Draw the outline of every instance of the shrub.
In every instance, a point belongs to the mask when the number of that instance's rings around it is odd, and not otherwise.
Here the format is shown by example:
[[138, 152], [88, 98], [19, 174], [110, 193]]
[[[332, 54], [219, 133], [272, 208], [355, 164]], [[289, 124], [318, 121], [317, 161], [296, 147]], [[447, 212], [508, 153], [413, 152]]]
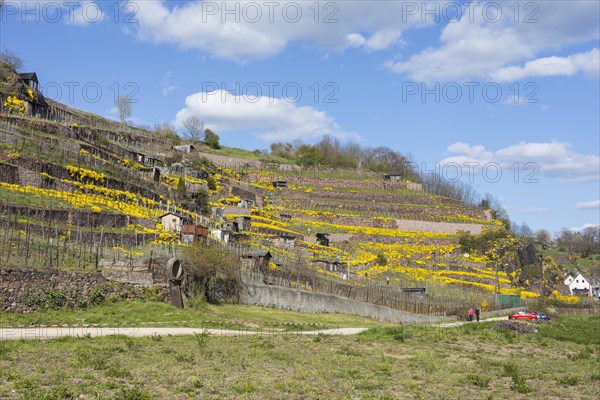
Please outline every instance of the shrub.
[[244, 394], [253, 393], [257, 390], [250, 382], [246, 381], [241, 383], [232, 385], [230, 390], [238, 394]]
[[155, 286], [151, 286], [149, 287], [144, 287], [141, 289], [141, 293], [138, 299], [149, 302], [165, 302], [165, 295], [163, 291], [159, 288]]
[[114, 400], [147, 400], [152, 399], [148, 393], [137, 388], [121, 388], [119, 392], [115, 394]]
[[377, 256], [376, 260], [376, 265], [385, 266], [386, 264], [387, 266], [388, 260], [385, 254], [383, 253], [379, 253]]
[[561, 384], [567, 386], [574, 386], [580, 383], [580, 379], [578, 376], [572, 375], [563, 375], [565, 376], [560, 376], [556, 378], [556, 381]]
[[107, 378], [108, 377], [119, 378], [123, 378], [130, 377], [131, 373], [126, 369], [118, 368], [109, 368], [109, 369], [106, 373]]
[[413, 332], [409, 330], [402, 326], [397, 327], [377, 327], [371, 328], [366, 331], [360, 333], [358, 336], [359, 339], [366, 339], [374, 341], [391, 341], [403, 342], [414, 337]]
[[210, 335], [207, 331], [203, 331], [202, 333], [194, 333], [194, 337], [197, 343], [199, 349], [202, 350], [206, 347], [208, 343], [208, 339]]
[[87, 305], [90, 306], [95, 306], [101, 304], [104, 300], [104, 295], [97, 289], [93, 289], [88, 295]]
[[43, 288], [43, 291], [46, 295], [46, 306], [50, 308], [57, 309], [61, 308], [64, 304], [66, 299], [65, 298], [65, 294], [63, 290], [55, 290], [47, 288]]
[[204, 244], [200, 243], [194, 246], [186, 248], [181, 259], [189, 266], [190, 270], [187, 281], [187, 289], [193, 296], [204, 297], [210, 302], [216, 302], [228, 299], [237, 299], [241, 288], [241, 279], [239, 271], [239, 259], [235, 254], [214, 244]]
[[512, 378], [512, 382], [511, 389], [519, 393], [525, 394], [533, 392], [533, 388], [526, 384], [526, 380], [521, 374], [519, 369], [517, 365], [513, 363], [509, 363], [504, 365], [504, 372], [505, 376], [508, 376]]
[[39, 389], [28, 392], [26, 396], [27, 400], [57, 400], [76, 399], [75, 395], [68, 389], [64, 387], [59, 386], [48, 390], [41, 390]]
[[468, 374], [465, 379], [465, 382], [469, 384], [483, 388], [487, 388], [488, 387], [491, 380], [491, 378], [487, 376], [475, 374]]
[[4, 360], [8, 358], [7, 357], [10, 351], [9, 347], [4, 344], [5, 343], [0, 342], [0, 360]]
[[211, 175], [209, 175], [206, 180], [207, 180], [207, 185], [209, 190], [211, 191], [215, 191], [217, 188], [216, 183], [213, 176]]
[[508, 237], [510, 235], [506, 230], [500, 229], [486, 232], [480, 235], [465, 234], [461, 235], [459, 239], [459, 243], [463, 252], [472, 253], [476, 251], [480, 254], [482, 254], [490, 250], [493, 246], [493, 242], [499, 239]]

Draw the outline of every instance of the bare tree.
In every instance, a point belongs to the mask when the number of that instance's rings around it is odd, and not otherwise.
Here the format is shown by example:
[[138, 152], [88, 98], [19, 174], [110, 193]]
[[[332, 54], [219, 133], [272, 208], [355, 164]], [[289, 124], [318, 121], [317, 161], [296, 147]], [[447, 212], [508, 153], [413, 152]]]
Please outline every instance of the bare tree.
[[115, 104], [118, 110], [120, 121], [124, 124], [127, 118], [131, 117], [132, 111], [132, 102], [130, 97], [126, 95], [121, 95], [116, 100]]
[[549, 246], [552, 242], [552, 237], [549, 231], [544, 229], [540, 229], [535, 232], [535, 241], [543, 246]]
[[519, 226], [519, 223], [511, 222], [510, 226], [510, 230], [517, 236], [521, 238], [528, 239], [530, 239], [534, 237], [534, 233], [532, 229], [530, 228], [526, 222], [522, 222]]
[[24, 64], [23, 60], [12, 52], [8, 50], [4, 50], [0, 55], [0, 64], [6, 64], [15, 71], [18, 72], [23, 68]]
[[366, 161], [366, 155], [364, 149], [360, 145], [356, 143], [351, 142], [346, 144], [345, 148], [345, 152], [354, 160], [356, 165], [356, 169], [362, 169]]
[[200, 141], [204, 133], [204, 122], [195, 116], [189, 116], [183, 121], [183, 125], [186, 130], [187, 137], [195, 141]]
[[583, 257], [587, 257], [592, 254], [596, 254], [600, 253], [600, 225], [592, 226], [579, 230], [575, 230], [564, 228], [561, 231], [557, 236], [557, 243], [560, 249], [570, 254], [578, 253]]

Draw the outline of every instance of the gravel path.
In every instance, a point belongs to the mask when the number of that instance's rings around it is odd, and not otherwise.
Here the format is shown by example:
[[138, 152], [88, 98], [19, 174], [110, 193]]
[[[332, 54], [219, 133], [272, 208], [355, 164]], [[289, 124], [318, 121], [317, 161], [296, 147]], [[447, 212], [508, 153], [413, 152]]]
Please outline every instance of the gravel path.
[[[316, 335], [320, 334], [331, 335], [354, 335], [367, 330], [369, 328], [342, 328], [306, 331], [284, 331], [280, 329], [264, 330], [265, 331], [242, 330], [211, 329], [201, 328], [169, 327], [71, 327], [32, 327], [4, 328], [0, 329], [0, 341], [7, 340], [16, 340], [23, 339], [28, 340], [51, 339], [63, 337], [82, 337], [86, 336], [93, 337], [120, 335], [131, 337], [160, 336], [189, 335], [205, 333], [216, 336], [287, 335]], [[458, 321], [456, 322], [435, 324], [431, 326], [443, 328], [450, 328], [477, 322]], [[482, 319], [481, 322], [500, 321], [507, 320], [507, 316]]]

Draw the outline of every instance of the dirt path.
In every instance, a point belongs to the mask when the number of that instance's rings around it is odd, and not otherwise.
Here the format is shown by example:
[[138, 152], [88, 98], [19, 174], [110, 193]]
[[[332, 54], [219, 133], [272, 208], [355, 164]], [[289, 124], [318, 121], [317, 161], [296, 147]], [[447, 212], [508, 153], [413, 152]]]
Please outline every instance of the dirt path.
[[256, 331], [244, 330], [230, 330], [175, 327], [171, 328], [165, 327], [65, 327], [61, 328], [51, 327], [34, 327], [30, 328], [16, 328], [0, 329], [0, 341], [5, 340], [12, 340], [27, 339], [31, 340], [40, 339], [51, 339], [63, 337], [82, 337], [86, 336], [93, 337], [116, 335], [122, 335], [130, 337], [183, 335], [201, 334], [204, 333], [217, 336], [238, 336], [261, 335], [315, 335], [319, 334], [332, 335], [355, 335], [368, 329], [366, 328], [342, 328], [321, 330], [289, 332], [277, 330]]

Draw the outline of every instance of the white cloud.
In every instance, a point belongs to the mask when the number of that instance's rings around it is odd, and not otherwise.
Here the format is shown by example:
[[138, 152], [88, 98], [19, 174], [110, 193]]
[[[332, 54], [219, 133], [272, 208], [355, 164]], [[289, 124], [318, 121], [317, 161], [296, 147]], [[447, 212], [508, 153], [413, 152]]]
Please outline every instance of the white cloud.
[[163, 77], [161, 81], [162, 87], [162, 92], [163, 96], [167, 96], [169, 95], [179, 88], [179, 87], [178, 83], [172, 81], [172, 71], [168, 71]]
[[[408, 13], [404, 2], [390, 1], [317, 2], [299, 2], [295, 1], [259, 2], [248, 0], [239, 0], [232, 2], [192, 1], [184, 4], [161, 1], [134, 2], [137, 8], [136, 17], [139, 21], [135, 28], [139, 39], [172, 44], [184, 49], [195, 49], [219, 58], [224, 58], [241, 62], [273, 56], [283, 51], [292, 42], [303, 42], [321, 49], [339, 51], [348, 48], [362, 48], [366, 51], [382, 50], [401, 43], [402, 32], [410, 27], [428, 25], [434, 22], [422, 21], [421, 13]], [[443, 4], [447, 1], [437, 1], [433, 4]]]
[[[490, 4], [502, 4], [502, 17], [497, 21], [492, 20], [483, 10], [486, 6], [486, 2], [477, 3], [477, 8], [469, 8], [474, 11], [470, 15], [465, 12], [458, 23], [449, 23], [443, 28], [438, 47], [429, 47], [403, 60], [388, 61], [385, 65], [393, 71], [409, 75], [413, 80], [424, 81], [449, 81], [455, 79], [520, 79], [526, 76], [568, 75], [580, 71], [592, 74], [598, 70], [597, 49], [565, 57], [550, 56], [542, 58], [534, 58], [541, 53], [556, 52], [568, 45], [598, 41], [598, 32], [600, 25], [597, 17], [600, 9], [599, 2], [581, 1], [549, 1], [547, 2], [507, 2], [503, 3], [491, 2]], [[526, 17], [536, 18], [537, 22], [526, 23]], [[518, 20], [515, 13], [516, 8], [520, 10]], [[525, 67], [513, 66], [525, 62]]]
[[598, 77], [600, 73], [600, 53], [597, 47], [587, 52], [577, 54], [566, 57], [556, 57], [556, 56], [541, 58], [528, 62], [522, 67], [514, 66], [502, 68], [492, 73], [491, 76], [494, 80], [502, 82], [520, 80], [529, 77], [552, 76], [571, 76], [582, 71], [592, 77]]
[[585, 223], [583, 226], [579, 227], [572, 227], [568, 229], [575, 232], [578, 232], [582, 231], [587, 228], [594, 228], [599, 226], [600, 225], [596, 224]]
[[441, 161], [442, 164], [453, 163], [457, 163], [460, 165], [467, 163], [471, 163], [484, 164], [491, 161], [493, 158], [493, 153], [484, 149], [486, 148], [482, 145], [471, 146], [465, 143], [459, 142], [450, 145], [447, 149], [447, 151], [456, 155]]
[[574, 207], [579, 210], [596, 210], [600, 209], [600, 200], [593, 200], [595, 201], [582, 202], [576, 203]]
[[185, 101], [186, 107], [177, 112], [175, 119], [175, 126], [181, 128], [185, 119], [190, 116], [196, 116], [202, 119], [208, 127], [218, 132], [250, 132], [259, 136], [263, 141], [290, 141], [296, 139], [311, 139], [326, 135], [330, 135], [335, 137], [357, 139], [359, 135], [344, 131], [331, 116], [324, 112], [308, 106], [299, 106], [291, 101], [263, 96], [236, 95], [224, 90], [218, 90], [210, 92], [200, 92], [188, 96]]
[[519, 211], [523, 213], [533, 214], [544, 213], [550, 212], [552, 210], [549, 208], [541, 208], [533, 207], [529, 207], [527, 208], [520, 208]]
[[364, 45], [368, 41], [361, 34], [357, 33], [351, 33], [347, 35], [347, 38], [348, 46], [353, 47], [360, 47]]
[[401, 38], [401, 30], [387, 29], [389, 30], [381, 30], [373, 34], [369, 38], [365, 38], [361, 33], [351, 33], [346, 36], [347, 47], [363, 48], [368, 51], [376, 51], [385, 49], [393, 45], [402, 43]]
[[440, 161], [442, 165], [453, 163], [461, 165], [474, 165], [476, 169], [480, 168], [489, 163], [497, 163], [500, 167], [515, 169], [515, 165], [519, 166], [530, 179], [537, 179], [541, 176], [557, 178], [563, 181], [574, 182], [592, 181], [600, 179], [600, 157], [596, 155], [589, 155], [577, 153], [570, 150], [571, 145], [563, 142], [554, 141], [541, 143], [530, 143], [522, 142], [494, 151], [487, 150], [481, 145], [473, 146], [463, 143], [456, 143], [449, 146], [447, 151], [453, 155]]

